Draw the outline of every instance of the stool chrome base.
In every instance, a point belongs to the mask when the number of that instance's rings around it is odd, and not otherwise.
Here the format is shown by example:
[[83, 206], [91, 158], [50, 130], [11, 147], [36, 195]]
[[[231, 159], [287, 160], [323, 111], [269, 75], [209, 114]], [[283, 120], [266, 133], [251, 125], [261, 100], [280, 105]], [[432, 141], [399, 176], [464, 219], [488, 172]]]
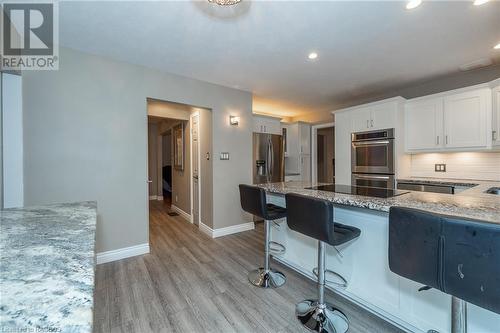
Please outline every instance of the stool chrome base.
[[286, 283], [286, 278], [284, 274], [278, 271], [271, 269], [267, 271], [263, 268], [258, 268], [260, 269], [254, 270], [249, 272], [248, 277], [249, 281], [255, 286], [266, 288], [276, 288], [281, 286]]
[[327, 333], [346, 333], [349, 327], [349, 321], [344, 313], [327, 302], [321, 306], [316, 300], [304, 300], [296, 305], [296, 316], [303, 326], [312, 331]]

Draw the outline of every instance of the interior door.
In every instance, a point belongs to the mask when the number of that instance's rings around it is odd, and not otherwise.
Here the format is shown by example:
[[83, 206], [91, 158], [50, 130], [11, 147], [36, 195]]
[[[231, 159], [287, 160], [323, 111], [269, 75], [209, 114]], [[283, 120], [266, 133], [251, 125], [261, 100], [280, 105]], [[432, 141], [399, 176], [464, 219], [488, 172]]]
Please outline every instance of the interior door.
[[193, 186], [192, 190], [193, 204], [192, 213], [193, 223], [197, 225], [199, 224], [199, 199], [200, 201], [199, 194], [199, 115], [193, 115], [192, 118], [192, 171], [193, 180], [192, 185]]

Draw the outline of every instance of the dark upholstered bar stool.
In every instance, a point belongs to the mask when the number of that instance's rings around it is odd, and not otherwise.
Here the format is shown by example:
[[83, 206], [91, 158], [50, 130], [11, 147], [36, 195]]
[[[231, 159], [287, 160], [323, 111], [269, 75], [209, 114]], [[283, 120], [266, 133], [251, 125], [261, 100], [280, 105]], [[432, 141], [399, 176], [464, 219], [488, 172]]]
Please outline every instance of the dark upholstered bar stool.
[[403, 277], [425, 285], [420, 291], [431, 287], [438, 289], [445, 293], [452, 295], [451, 309], [452, 321], [451, 325], [453, 333], [465, 333], [467, 329], [466, 301], [500, 314], [500, 225], [469, 219], [464, 219], [431, 213], [413, 209], [398, 207], [392, 207], [389, 213], [389, 262], [390, 270]]
[[270, 251], [277, 254], [285, 252], [285, 247], [279, 243], [270, 241], [271, 221], [275, 221], [283, 218], [287, 216], [287, 209], [271, 204], [267, 204], [266, 199], [266, 195], [264, 189], [254, 186], [239, 184], [240, 198], [242, 209], [247, 212], [262, 218], [265, 220], [265, 254], [264, 267], [258, 269], [250, 272], [248, 278], [253, 285], [265, 288], [282, 286], [286, 281], [285, 275], [278, 271], [271, 269], [269, 263]]
[[286, 200], [287, 214], [287, 223], [290, 229], [318, 240], [318, 300], [304, 300], [296, 305], [296, 315], [300, 322], [308, 329], [319, 332], [332, 333], [343, 333], [347, 331], [349, 326], [349, 321], [344, 313], [330, 304], [325, 302], [324, 298], [325, 278], [325, 244], [336, 246], [343, 244], [356, 238], [360, 235], [360, 230], [350, 226], [334, 223], [334, 217], [333, 204], [327, 201], [313, 198], [297, 194], [290, 193], [285, 196]]

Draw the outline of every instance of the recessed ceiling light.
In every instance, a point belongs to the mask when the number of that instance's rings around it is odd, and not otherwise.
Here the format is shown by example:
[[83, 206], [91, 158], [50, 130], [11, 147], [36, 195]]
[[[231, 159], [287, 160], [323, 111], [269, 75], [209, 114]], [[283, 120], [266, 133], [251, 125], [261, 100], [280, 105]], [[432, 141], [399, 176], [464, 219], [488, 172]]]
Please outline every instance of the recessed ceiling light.
[[412, 0], [408, 1], [408, 2], [406, 6], [406, 9], [413, 9], [421, 5], [422, 1], [423, 0]]
[[308, 58], [311, 60], [313, 60], [317, 58], [318, 56], [319, 55], [315, 52], [311, 52], [310, 54], [309, 52]]
[[495, 48], [493, 49], [500, 50], [500, 43], [499, 43], [493, 47]]
[[479, 6], [484, 4], [490, 1], [488, 0], [474, 0], [473, 4], [476, 6]]

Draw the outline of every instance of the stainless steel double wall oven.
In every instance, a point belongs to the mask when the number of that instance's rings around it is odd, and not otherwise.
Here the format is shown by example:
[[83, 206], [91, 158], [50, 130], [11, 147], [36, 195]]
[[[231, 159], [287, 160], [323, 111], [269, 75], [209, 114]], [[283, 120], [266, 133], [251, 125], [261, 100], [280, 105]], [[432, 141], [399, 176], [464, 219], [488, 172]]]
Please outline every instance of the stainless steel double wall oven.
[[389, 188], [395, 187], [394, 129], [385, 129], [372, 131], [352, 133], [351, 162], [351, 173], [352, 171], [351, 185], [356, 186], [363, 186]]

